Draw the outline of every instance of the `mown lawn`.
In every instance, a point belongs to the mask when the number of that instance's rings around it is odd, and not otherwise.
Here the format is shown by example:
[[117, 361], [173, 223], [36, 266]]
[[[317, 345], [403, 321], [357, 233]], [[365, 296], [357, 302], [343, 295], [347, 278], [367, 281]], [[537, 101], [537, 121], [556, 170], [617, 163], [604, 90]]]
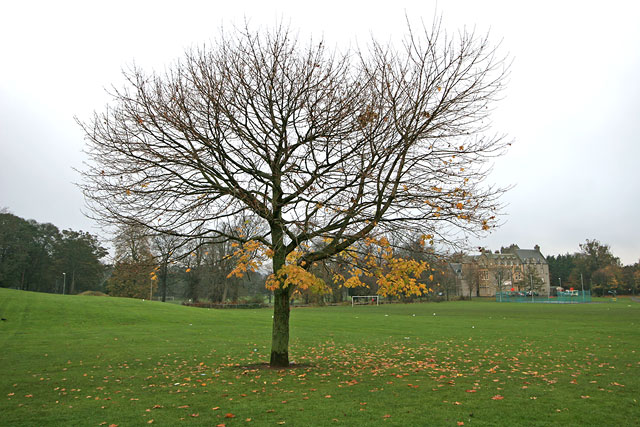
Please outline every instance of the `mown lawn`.
[[292, 369], [280, 370], [267, 369], [272, 318], [270, 310], [208, 310], [154, 302], [104, 297], [59, 296], [0, 289], [0, 334], [0, 425], [94, 425], [238, 425], [348, 426], [371, 425], [421, 426], [430, 425], [640, 425], [640, 304], [620, 297], [616, 302], [582, 305], [509, 304], [484, 301], [350, 307], [297, 308], [292, 311]]

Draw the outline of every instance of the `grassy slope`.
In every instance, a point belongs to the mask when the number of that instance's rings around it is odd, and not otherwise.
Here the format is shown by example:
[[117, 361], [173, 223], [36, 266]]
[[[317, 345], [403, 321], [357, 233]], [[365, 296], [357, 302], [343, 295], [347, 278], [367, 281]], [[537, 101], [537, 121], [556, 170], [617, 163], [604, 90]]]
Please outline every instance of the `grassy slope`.
[[365, 307], [299, 308], [292, 312], [292, 358], [298, 365], [290, 370], [269, 370], [258, 365], [268, 360], [271, 319], [270, 310], [205, 310], [155, 302], [112, 298], [50, 295], [0, 289], [0, 315], [8, 320], [0, 323], [0, 425], [142, 425], [151, 421], [159, 425], [279, 425], [454, 425], [600, 425], [635, 425], [640, 423], [640, 305], [620, 298], [616, 303], [577, 305], [498, 304], [490, 302], [465, 302]]

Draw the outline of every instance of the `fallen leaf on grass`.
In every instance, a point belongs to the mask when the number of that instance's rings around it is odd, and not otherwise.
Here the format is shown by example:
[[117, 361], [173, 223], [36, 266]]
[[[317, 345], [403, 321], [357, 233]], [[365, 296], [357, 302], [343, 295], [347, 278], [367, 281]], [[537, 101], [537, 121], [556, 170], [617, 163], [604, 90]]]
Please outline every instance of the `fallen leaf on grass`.
[[496, 395], [491, 398], [493, 400], [500, 400], [504, 399], [504, 396], [500, 395]]
[[582, 395], [581, 398], [583, 399], [587, 399], [591, 397], [588, 395]]
[[225, 418], [235, 418], [236, 416], [232, 413], [227, 413], [226, 415], [225, 413]]
[[475, 389], [469, 389], [465, 391], [468, 393], [474, 393], [478, 391]]

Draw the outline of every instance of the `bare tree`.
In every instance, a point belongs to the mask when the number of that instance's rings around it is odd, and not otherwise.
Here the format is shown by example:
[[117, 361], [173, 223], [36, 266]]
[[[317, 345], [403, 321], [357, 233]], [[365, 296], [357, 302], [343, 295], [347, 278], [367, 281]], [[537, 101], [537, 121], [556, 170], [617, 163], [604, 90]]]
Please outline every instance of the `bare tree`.
[[170, 264], [180, 258], [181, 254], [179, 252], [181, 248], [185, 243], [184, 240], [177, 236], [171, 234], [157, 233], [151, 237], [151, 246], [153, 254], [157, 264], [158, 271], [160, 282], [160, 287], [161, 301], [166, 302]]
[[481, 278], [482, 268], [475, 259], [468, 264], [463, 266], [462, 274], [464, 279], [467, 284], [469, 292], [469, 298], [473, 298], [472, 297], [475, 292], [475, 296], [480, 296], [480, 284]]
[[[399, 49], [372, 41], [368, 50], [328, 51], [323, 42], [299, 43], [287, 27], [256, 33], [247, 28], [223, 35], [211, 48], [191, 51], [161, 74], [148, 74], [137, 68], [125, 73], [128, 84], [124, 89], [113, 89], [113, 103], [82, 125], [87, 135], [89, 161], [82, 186], [93, 212], [104, 222], [137, 221], [155, 230], [177, 235], [233, 240], [241, 244], [257, 242], [269, 250], [275, 274], [287, 265], [287, 255], [298, 253], [294, 263], [302, 269], [342, 252], [366, 237], [398, 229], [411, 229], [451, 243], [470, 233], [482, 233], [495, 225], [501, 190], [485, 184], [488, 160], [502, 153], [506, 144], [501, 137], [488, 134], [488, 116], [505, 80], [505, 64], [486, 39], [465, 32], [450, 38], [437, 23], [418, 32], [411, 30]], [[288, 366], [289, 300], [294, 290], [281, 274], [275, 296], [271, 359], [272, 366]], [[257, 215], [261, 222], [251, 235], [232, 235], [224, 227], [229, 218], [247, 214]]]
[[123, 296], [137, 298], [147, 298], [153, 290], [154, 285], [153, 281], [155, 261], [151, 253], [149, 236], [146, 228], [139, 224], [134, 223], [124, 224], [119, 225], [117, 232], [113, 240], [115, 251], [115, 259], [114, 268], [111, 275], [107, 281], [106, 287], [110, 294], [118, 296]]

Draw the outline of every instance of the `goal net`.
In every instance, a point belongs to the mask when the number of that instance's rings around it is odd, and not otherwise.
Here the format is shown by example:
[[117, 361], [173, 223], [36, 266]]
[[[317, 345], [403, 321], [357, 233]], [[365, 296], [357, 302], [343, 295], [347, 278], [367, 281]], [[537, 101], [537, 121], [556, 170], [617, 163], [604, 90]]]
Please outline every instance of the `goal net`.
[[352, 306], [357, 305], [379, 305], [379, 296], [377, 295], [371, 295], [369, 296], [352, 296]]

